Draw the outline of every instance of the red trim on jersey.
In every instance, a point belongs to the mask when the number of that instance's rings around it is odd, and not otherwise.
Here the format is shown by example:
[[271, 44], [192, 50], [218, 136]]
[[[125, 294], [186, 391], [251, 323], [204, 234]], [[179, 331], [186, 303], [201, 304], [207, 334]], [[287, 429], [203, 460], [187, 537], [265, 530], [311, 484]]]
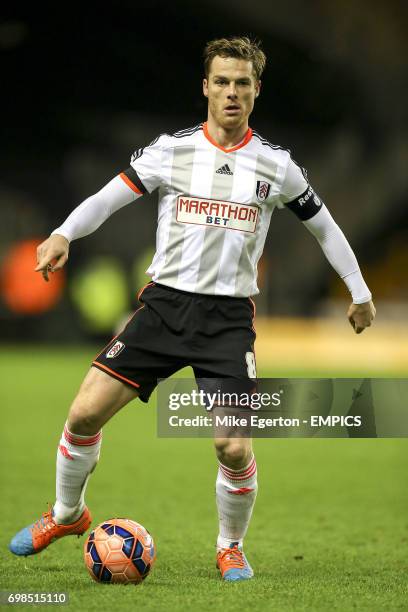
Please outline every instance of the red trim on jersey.
[[127, 185], [129, 187], [136, 193], [140, 195], [143, 195], [142, 190], [141, 192], [135, 184], [122, 172], [119, 176]]
[[209, 133], [207, 123], [206, 121], [203, 125], [203, 131], [204, 135], [207, 139], [212, 144], [224, 152], [228, 153], [233, 152], [245, 146], [251, 140], [253, 132], [251, 128], [248, 128], [245, 137], [243, 141], [237, 145], [229, 149], [224, 147], [219, 144], [213, 139]]
[[119, 374], [113, 370], [103, 364], [102, 364], [97, 361], [93, 361], [93, 365], [104, 370], [105, 370], [114, 377], [123, 381], [129, 384], [134, 387], [139, 388], [140, 386], [139, 384], [134, 382]]

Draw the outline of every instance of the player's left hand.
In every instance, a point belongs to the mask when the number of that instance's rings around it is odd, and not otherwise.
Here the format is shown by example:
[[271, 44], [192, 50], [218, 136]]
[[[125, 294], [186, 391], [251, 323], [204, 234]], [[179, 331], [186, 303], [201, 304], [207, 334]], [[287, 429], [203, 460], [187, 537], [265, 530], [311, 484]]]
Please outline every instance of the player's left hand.
[[374, 305], [372, 301], [371, 301], [360, 304], [356, 304], [352, 303], [349, 308], [347, 313], [348, 319], [353, 328], [355, 333], [359, 334], [364, 331], [365, 328], [370, 326], [376, 315], [376, 310]]

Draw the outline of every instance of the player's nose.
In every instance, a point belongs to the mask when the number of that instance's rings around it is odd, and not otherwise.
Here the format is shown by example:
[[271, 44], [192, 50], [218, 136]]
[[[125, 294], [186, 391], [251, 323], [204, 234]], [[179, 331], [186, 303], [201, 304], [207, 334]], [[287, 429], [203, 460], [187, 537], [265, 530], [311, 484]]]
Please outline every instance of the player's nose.
[[233, 99], [237, 97], [237, 95], [235, 83], [231, 83], [230, 82], [227, 96], [229, 99]]

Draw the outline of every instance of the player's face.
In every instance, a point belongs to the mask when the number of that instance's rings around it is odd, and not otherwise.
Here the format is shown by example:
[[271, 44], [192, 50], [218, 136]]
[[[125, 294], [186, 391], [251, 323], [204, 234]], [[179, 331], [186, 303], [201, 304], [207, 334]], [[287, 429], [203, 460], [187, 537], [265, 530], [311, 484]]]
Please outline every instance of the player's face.
[[260, 83], [254, 76], [252, 62], [236, 58], [215, 56], [211, 63], [208, 78], [203, 80], [203, 93], [208, 98], [209, 116], [221, 127], [228, 129], [234, 129], [248, 123], [248, 118], [253, 109], [255, 98], [259, 95]]

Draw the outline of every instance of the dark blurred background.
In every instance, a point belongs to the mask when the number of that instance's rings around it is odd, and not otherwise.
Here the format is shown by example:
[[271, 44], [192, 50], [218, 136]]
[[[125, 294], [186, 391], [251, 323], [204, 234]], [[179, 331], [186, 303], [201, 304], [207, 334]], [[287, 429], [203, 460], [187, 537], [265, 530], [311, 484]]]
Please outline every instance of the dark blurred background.
[[[349, 239], [385, 321], [406, 320], [408, 251], [407, 206], [408, 184], [408, 95], [406, 66], [408, 54], [408, 4], [403, 0], [347, 2], [343, 0], [289, 0], [285, 2], [179, 1], [169, 3], [152, 0], [146, 4], [137, 2], [64, 4], [46, 10], [34, 5], [3, 8], [0, 29], [2, 69], [3, 134], [1, 152], [0, 206], [1, 270], [0, 330], [3, 340], [79, 341], [106, 337], [134, 306], [137, 289], [148, 280], [144, 273], [153, 255], [157, 212], [157, 195], [147, 196], [114, 215], [93, 235], [72, 243], [69, 265], [47, 285], [33, 273], [35, 248], [77, 205], [129, 165], [131, 153], [162, 132], [171, 132], [206, 120], [206, 102], [201, 93], [203, 47], [208, 39], [237, 33], [261, 38], [268, 59], [262, 90], [249, 124], [273, 143], [290, 148], [295, 159], [308, 169], [308, 177]], [[260, 268], [261, 295], [257, 297], [258, 312], [264, 316], [325, 317], [335, 314], [349, 301], [347, 289], [328, 264], [315, 241], [290, 212], [275, 211]]]

